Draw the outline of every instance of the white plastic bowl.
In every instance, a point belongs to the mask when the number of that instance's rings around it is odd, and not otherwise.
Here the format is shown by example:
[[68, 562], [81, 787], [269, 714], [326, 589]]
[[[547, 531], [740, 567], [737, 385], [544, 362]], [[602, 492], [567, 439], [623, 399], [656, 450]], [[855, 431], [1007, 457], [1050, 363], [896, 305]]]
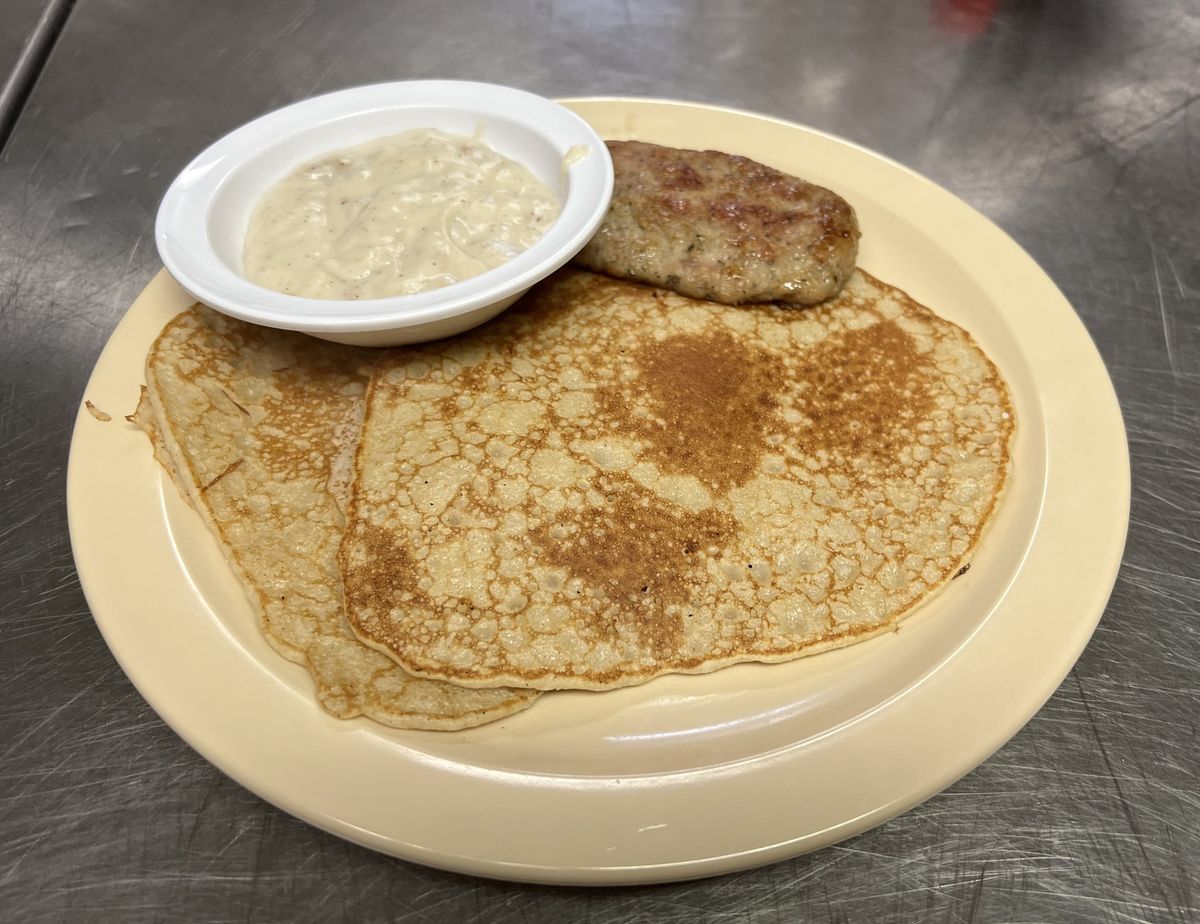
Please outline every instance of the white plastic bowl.
[[[363, 86], [309, 99], [262, 116], [217, 141], [188, 165], [172, 184], [159, 207], [155, 238], [163, 263], [179, 284], [198, 300], [233, 317], [271, 327], [300, 331], [328, 340], [371, 346], [420, 342], [452, 335], [487, 321], [510, 305], [535, 283], [566, 263], [592, 236], [608, 208], [613, 182], [612, 161], [600, 136], [578, 116], [548, 99], [508, 87], [464, 81], [414, 81]], [[537, 242], [505, 264], [446, 287], [410, 295], [366, 300], [313, 299], [280, 293], [252, 283], [241, 274], [243, 243], [251, 211], [262, 193], [310, 157], [415, 128], [433, 128], [460, 135], [478, 132], [498, 152], [521, 163], [561, 197], [561, 215]], [[583, 157], [566, 157], [578, 145], [587, 152]]]

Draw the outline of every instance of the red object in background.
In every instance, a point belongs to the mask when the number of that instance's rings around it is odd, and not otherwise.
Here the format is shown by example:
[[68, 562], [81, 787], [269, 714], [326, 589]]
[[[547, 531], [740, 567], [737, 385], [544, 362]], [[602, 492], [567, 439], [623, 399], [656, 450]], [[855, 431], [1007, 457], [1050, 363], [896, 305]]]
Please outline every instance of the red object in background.
[[1001, 0], [933, 0], [933, 18], [936, 25], [951, 32], [973, 36], [983, 34], [994, 15]]

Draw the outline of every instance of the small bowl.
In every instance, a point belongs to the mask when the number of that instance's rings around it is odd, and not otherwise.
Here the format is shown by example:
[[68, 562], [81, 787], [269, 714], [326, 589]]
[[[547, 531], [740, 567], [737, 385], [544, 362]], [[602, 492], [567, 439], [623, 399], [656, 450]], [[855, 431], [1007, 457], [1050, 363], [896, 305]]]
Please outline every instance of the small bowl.
[[[604, 216], [612, 194], [613, 170], [608, 150], [599, 135], [577, 115], [545, 98], [509, 87], [464, 81], [410, 81], [364, 86], [312, 98], [262, 116], [217, 141], [188, 165], [168, 189], [157, 214], [156, 241], [163, 263], [180, 285], [199, 301], [236, 318], [271, 327], [299, 331], [328, 340], [367, 346], [382, 346], [426, 341], [455, 334], [492, 319], [541, 279], [566, 263], [591, 238]], [[462, 135], [480, 134], [497, 152], [523, 164], [560, 197], [561, 214], [537, 242], [502, 265], [443, 288], [402, 296], [357, 300], [314, 299], [276, 292], [251, 282], [242, 275], [243, 242], [253, 207], [268, 188], [311, 157], [417, 128], [431, 128]]]

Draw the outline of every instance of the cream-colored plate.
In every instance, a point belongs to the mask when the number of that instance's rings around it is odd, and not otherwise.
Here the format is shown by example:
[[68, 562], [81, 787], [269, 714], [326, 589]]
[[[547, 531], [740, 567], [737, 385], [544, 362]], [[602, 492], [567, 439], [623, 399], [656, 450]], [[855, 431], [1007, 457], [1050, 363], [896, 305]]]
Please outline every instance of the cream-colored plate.
[[761, 864], [832, 843], [880, 823], [931, 796], [981, 762], [1024, 724], [1058, 685], [1087, 642], [1104, 608], [1120, 562], [1128, 519], [1129, 469], [1123, 422], [1104, 367], [1081, 323], [1051, 281], [1009, 237], [950, 193], [878, 155], [814, 131], [760, 116], [697, 105], [655, 101], [585, 100], [570, 104], [606, 136], [739, 152], [833, 188], [855, 205], [864, 231], [860, 265], [968, 329], [1001, 367], [1012, 388], [1019, 425], [1010, 488], [968, 571], [893, 633], [849, 648], [778, 666], [740, 666], [706, 676], [663, 678], [640, 687], [599, 694], [576, 692], [546, 696], [526, 713], [462, 733], [396, 732], [364, 720], [338, 721], [317, 708], [306, 672], [270, 651], [214, 541], [160, 473], [142, 433], [120, 417], [134, 409], [146, 351], [163, 324], [190, 301], [164, 272], [150, 284], [122, 320], [97, 364], [85, 396], [114, 419], [104, 423], [81, 409], [74, 434], [68, 480], [70, 527], [78, 571], [97, 623], [123, 668], [158, 713], [203, 755], [242, 784], [285, 810], [340, 836], [413, 861], [487, 876], [564, 883], [631, 883], [698, 877]]

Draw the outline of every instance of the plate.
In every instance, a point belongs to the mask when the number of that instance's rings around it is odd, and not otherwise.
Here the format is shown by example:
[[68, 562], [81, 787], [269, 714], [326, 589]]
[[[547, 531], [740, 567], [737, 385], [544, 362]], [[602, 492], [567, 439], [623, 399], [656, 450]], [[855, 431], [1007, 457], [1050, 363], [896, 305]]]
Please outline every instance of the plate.
[[336, 721], [316, 707], [307, 673], [270, 651], [213, 538], [158, 471], [144, 434], [120, 418], [135, 407], [146, 350], [167, 320], [191, 302], [164, 271], [148, 286], [121, 321], [97, 363], [85, 396], [114, 419], [104, 423], [82, 408], [74, 432], [68, 478], [68, 510], [77, 570], [97, 624], [124, 671], [163, 719], [218, 768], [278, 807], [341, 837], [412, 861], [473, 874], [527, 881], [586, 884], [638, 883], [700, 877], [758, 865], [821, 847], [870, 828], [930, 797], [980, 763], [1023, 725], [1057, 687], [1086, 644], [1107, 602], [1123, 551], [1130, 496], [1127, 444], [1119, 408], [1100, 358], [1075, 313], [1044, 272], [1004, 233], [950, 193], [883, 157], [839, 139], [775, 119], [726, 109], [667, 101], [588, 99], [568, 103], [605, 136], [739, 152], [837, 190], [856, 207], [863, 231], [859, 265], [968, 329], [1001, 368], [1011, 387], [1018, 422], [1011, 484], [966, 573], [887, 636], [780, 666], [742, 665], [705, 676], [669, 677], [609, 693], [568, 692], [546, 696], [526, 713], [461, 733], [397, 732], [364, 720]]

